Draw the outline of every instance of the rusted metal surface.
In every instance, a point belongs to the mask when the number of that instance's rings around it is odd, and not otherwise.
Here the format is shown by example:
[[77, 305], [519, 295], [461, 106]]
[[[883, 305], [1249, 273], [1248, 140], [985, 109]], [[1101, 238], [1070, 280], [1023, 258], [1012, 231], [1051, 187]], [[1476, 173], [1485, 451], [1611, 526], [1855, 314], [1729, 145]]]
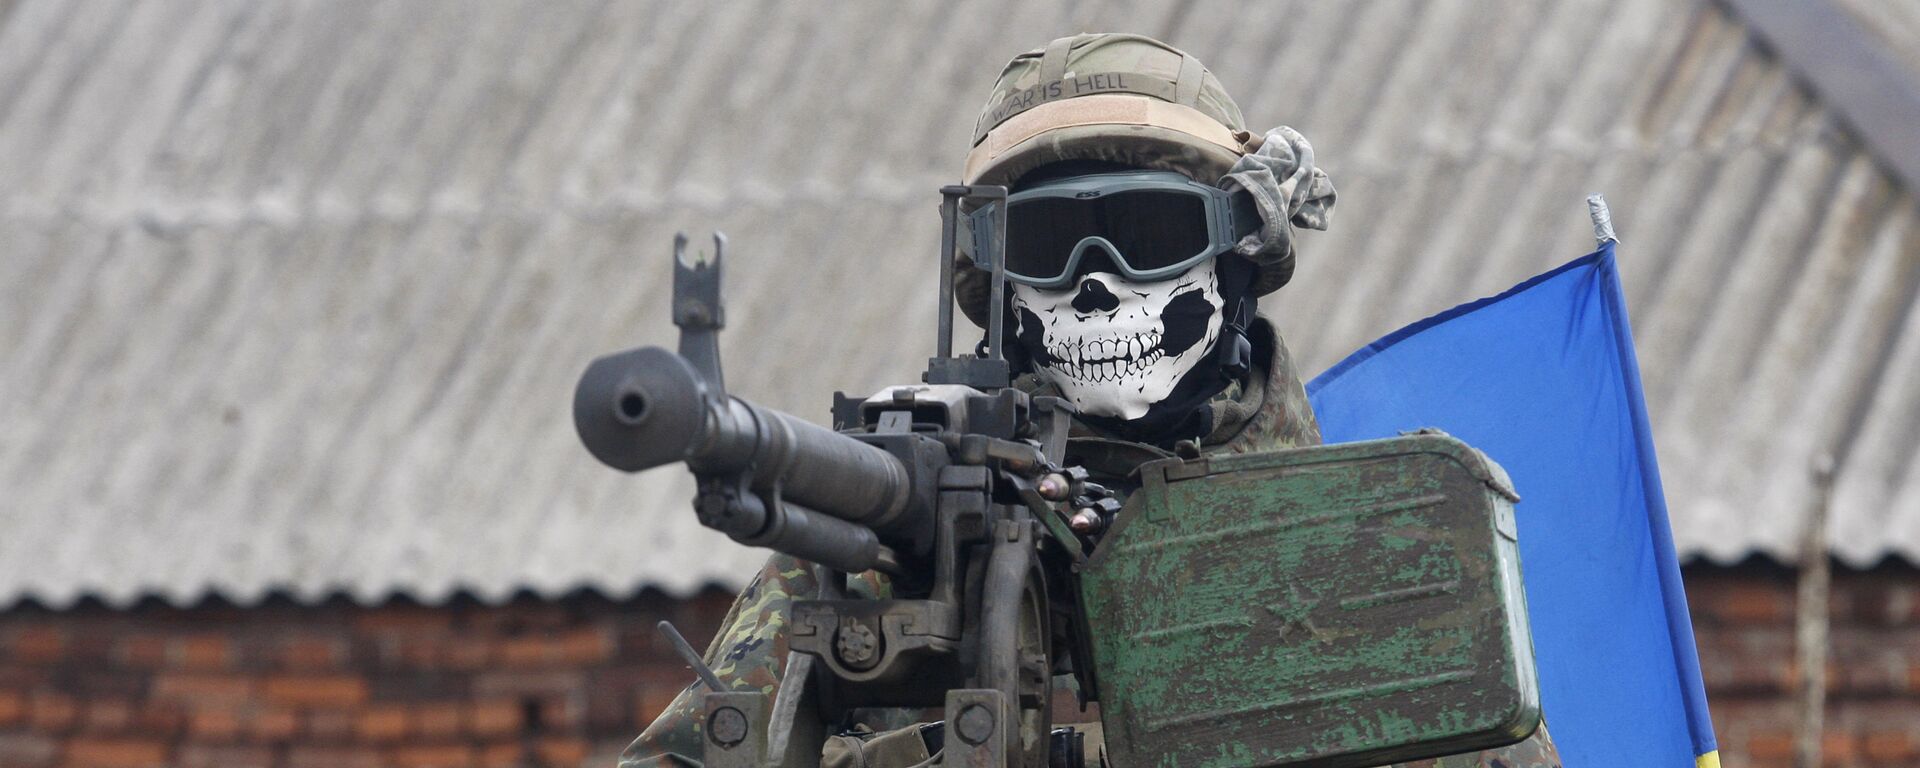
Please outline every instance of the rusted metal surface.
[[1539, 721], [1539, 700], [1519, 569], [1511, 485], [1497, 465], [1451, 436], [1424, 435], [1259, 454], [1155, 462], [1142, 468], [1144, 488], [1132, 498], [1084, 573], [1083, 594], [1090, 623], [1109, 754], [1117, 765], [1243, 766], [1297, 764], [1364, 766], [1511, 743], [1533, 732]]

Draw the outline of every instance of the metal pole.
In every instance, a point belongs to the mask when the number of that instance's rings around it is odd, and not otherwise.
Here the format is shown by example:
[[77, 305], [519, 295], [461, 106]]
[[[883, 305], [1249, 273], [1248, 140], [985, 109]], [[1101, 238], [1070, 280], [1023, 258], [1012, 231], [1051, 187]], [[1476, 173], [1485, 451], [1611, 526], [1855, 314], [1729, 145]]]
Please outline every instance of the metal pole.
[[1832, 456], [1824, 454], [1816, 458], [1813, 469], [1817, 498], [1809, 514], [1803, 533], [1796, 601], [1795, 633], [1797, 662], [1801, 671], [1795, 749], [1795, 767], [1800, 768], [1817, 768], [1821, 765], [1826, 681], [1826, 664], [1829, 654], [1829, 622], [1828, 611], [1831, 577], [1826, 532], [1834, 484], [1835, 462]]
[[954, 261], [956, 248], [958, 196], [966, 194], [967, 186], [946, 186], [941, 189], [942, 240], [940, 249], [939, 282], [940, 298], [938, 316], [938, 326], [935, 358], [949, 358], [952, 351], [954, 292]]
[[658, 631], [669, 640], [673, 650], [696, 674], [700, 681], [706, 684], [710, 692], [725, 692], [730, 690], [717, 676], [685, 639], [669, 621], [661, 620], [656, 626]]
[[993, 216], [995, 220], [992, 261], [992, 282], [990, 318], [989, 360], [1005, 360], [1002, 347], [1005, 315], [1006, 233], [1008, 217], [1006, 198], [1007, 190], [1003, 187], [989, 187], [982, 190], [998, 198]]

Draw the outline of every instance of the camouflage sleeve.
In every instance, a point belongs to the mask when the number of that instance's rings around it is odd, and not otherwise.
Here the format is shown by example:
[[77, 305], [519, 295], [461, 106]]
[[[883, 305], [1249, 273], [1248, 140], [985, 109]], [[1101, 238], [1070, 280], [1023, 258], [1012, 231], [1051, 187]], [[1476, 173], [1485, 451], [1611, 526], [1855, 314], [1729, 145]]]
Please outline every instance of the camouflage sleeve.
[[[786, 554], [774, 554], [735, 600], [703, 657], [716, 676], [733, 690], [757, 690], [772, 696], [779, 686], [788, 653], [787, 628], [790, 604], [797, 597], [812, 598], [819, 588], [811, 566]], [[697, 711], [700, 687], [690, 683], [623, 753], [618, 764], [620, 768], [668, 766], [700, 766], [704, 749]], [[877, 573], [869, 572], [848, 579], [849, 594], [883, 599], [892, 593], [889, 584]]]
[[1400, 765], [1393, 768], [1562, 768], [1562, 763], [1544, 722], [1533, 735], [1515, 744], [1496, 749], [1417, 761]]
[[[818, 588], [811, 569], [799, 560], [783, 554], [772, 555], [747, 588], [740, 592], [703, 658], [721, 680], [739, 690], [755, 689], [770, 694], [777, 689], [787, 656], [786, 629], [790, 605], [795, 595], [813, 596]], [[700, 686], [689, 684], [623, 753], [618, 765], [622, 768], [665, 766], [699, 766], [703, 750], [697, 706]]]

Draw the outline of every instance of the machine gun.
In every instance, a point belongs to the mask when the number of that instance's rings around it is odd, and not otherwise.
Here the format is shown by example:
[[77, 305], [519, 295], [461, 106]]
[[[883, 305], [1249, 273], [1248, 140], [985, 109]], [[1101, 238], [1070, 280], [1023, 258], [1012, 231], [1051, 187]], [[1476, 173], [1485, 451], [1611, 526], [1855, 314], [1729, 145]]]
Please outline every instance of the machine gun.
[[[728, 690], [680, 640], [677, 644], [709, 688], [701, 697], [705, 765], [711, 768], [813, 768], [832, 727], [861, 707], [944, 708], [944, 748], [930, 763], [947, 766], [1036, 768], [1085, 765], [1076, 733], [1051, 727], [1051, 688], [1055, 675], [1074, 674], [1083, 696], [1102, 700], [1108, 757], [1116, 764], [1373, 765], [1516, 741], [1540, 720], [1513, 540], [1512, 491], [1498, 467], [1458, 441], [1434, 435], [1232, 457], [1171, 456], [1139, 466], [1140, 489], [1123, 500], [1068, 461], [1069, 405], [1012, 388], [1000, 312], [993, 315], [983, 355], [952, 356], [955, 227], [959, 203], [1004, 200], [1004, 187], [944, 187], [937, 350], [920, 385], [894, 386], [862, 400], [836, 395], [832, 430], [726, 393], [718, 355], [724, 237], [704, 263], [688, 258], [685, 236], [675, 238], [673, 318], [681, 333], [678, 352], [646, 346], [593, 360], [576, 388], [573, 418], [582, 441], [598, 460], [626, 472], [683, 462], [697, 479], [697, 519], [743, 544], [770, 548], [814, 564], [820, 594], [791, 604], [787, 669], [775, 695]], [[892, 598], [850, 597], [846, 576], [870, 570], [890, 576]], [[1005, 301], [1004, 243], [991, 244], [992, 307]], [[1176, 600], [1140, 599], [1149, 591], [1181, 594]]]
[[[922, 385], [898, 386], [861, 400], [836, 396], [834, 431], [725, 393], [716, 337], [725, 320], [719, 293], [725, 238], [716, 234], [710, 261], [689, 260], [684, 235], [675, 239], [673, 319], [681, 332], [678, 353], [651, 346], [595, 359], [579, 382], [574, 405], [576, 427], [587, 448], [603, 463], [629, 472], [683, 461], [698, 480], [694, 509], [701, 523], [747, 545], [770, 548], [815, 564], [821, 594], [792, 605], [788, 672], [775, 698], [714, 688], [705, 695], [707, 766], [809, 766], [818, 762], [827, 724], [860, 707], [946, 708], [945, 765], [1044, 767], [1049, 762], [1051, 677], [1075, 669], [1073, 648], [1085, 649], [1065, 575], [1085, 558], [1092, 533], [1120, 507], [1116, 498], [1077, 469], [1061, 466], [1071, 410], [1058, 398], [1032, 397], [1012, 386], [997, 327], [987, 357], [951, 357], [953, 228], [960, 199], [1004, 199], [1004, 188], [946, 188], [939, 348]], [[891, 577], [895, 598], [880, 600], [849, 598], [845, 590], [846, 575], [874, 569]], [[1003, 270], [995, 257], [996, 294], [1004, 290]]]

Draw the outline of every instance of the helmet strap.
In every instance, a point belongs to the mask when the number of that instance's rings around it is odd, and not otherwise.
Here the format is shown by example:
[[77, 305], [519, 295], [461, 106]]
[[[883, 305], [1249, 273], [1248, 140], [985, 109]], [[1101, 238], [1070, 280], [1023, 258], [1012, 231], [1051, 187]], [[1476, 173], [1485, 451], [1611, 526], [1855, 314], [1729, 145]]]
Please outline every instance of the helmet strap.
[[1242, 297], [1235, 305], [1223, 324], [1222, 333], [1216, 345], [1216, 359], [1224, 376], [1235, 381], [1243, 380], [1252, 369], [1252, 346], [1247, 334], [1247, 303], [1254, 300], [1250, 297]]
[[1259, 271], [1252, 262], [1238, 254], [1229, 252], [1218, 256], [1222, 297], [1227, 300], [1223, 312], [1222, 330], [1214, 351], [1216, 361], [1223, 376], [1230, 381], [1243, 381], [1253, 368], [1253, 352], [1248, 333], [1249, 322], [1257, 307], [1257, 299], [1251, 289]]

